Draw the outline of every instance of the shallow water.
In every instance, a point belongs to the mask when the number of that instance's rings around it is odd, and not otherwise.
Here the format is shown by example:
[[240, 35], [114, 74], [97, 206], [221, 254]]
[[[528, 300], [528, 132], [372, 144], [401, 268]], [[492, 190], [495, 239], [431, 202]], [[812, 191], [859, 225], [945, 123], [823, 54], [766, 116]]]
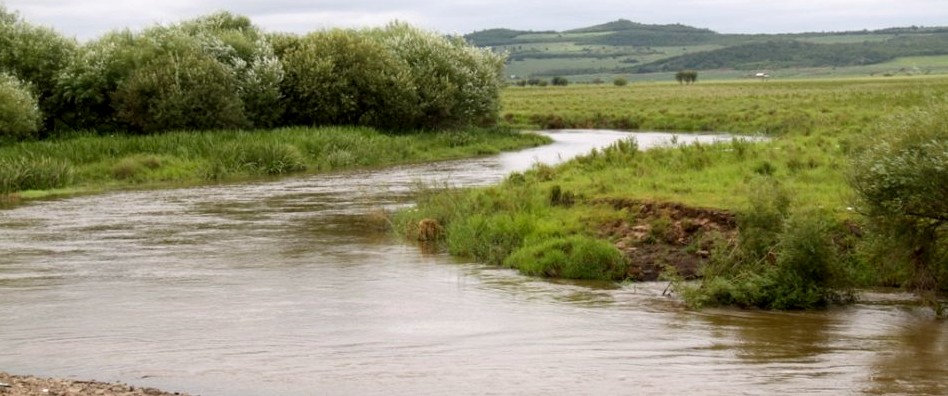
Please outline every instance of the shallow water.
[[[864, 303], [823, 312], [785, 313], [725, 310], [685, 311], [673, 300], [662, 297], [663, 282], [625, 285], [547, 281], [426, 252], [373, 229], [364, 214], [410, 204], [410, 187], [419, 181], [459, 186], [493, 183], [538, 161], [555, 162], [629, 136], [620, 132], [578, 131], [551, 134], [558, 142], [546, 147], [482, 159], [244, 184], [156, 191], [124, 192], [33, 203], [0, 212], [0, 370], [17, 373], [115, 381], [204, 395], [419, 394], [848, 394], [948, 394], [948, 325], [905, 303], [907, 295], [867, 292]], [[636, 134], [641, 147], [669, 139], [667, 134]]]

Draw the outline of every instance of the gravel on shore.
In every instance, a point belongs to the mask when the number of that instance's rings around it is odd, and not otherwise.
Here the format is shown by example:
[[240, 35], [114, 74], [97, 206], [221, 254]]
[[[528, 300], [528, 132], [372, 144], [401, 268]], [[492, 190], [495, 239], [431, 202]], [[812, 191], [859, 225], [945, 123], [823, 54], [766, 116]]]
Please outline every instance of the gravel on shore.
[[109, 383], [94, 381], [73, 380], [49, 378], [41, 378], [30, 376], [13, 375], [0, 371], [0, 396], [84, 396], [88, 395], [99, 396], [190, 396], [185, 393], [162, 391], [154, 388], [136, 387], [120, 383]]

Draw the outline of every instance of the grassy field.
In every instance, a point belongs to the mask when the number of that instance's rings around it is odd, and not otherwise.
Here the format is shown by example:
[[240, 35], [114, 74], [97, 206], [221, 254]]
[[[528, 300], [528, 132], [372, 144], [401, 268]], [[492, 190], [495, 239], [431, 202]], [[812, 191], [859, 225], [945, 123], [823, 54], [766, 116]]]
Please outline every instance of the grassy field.
[[543, 137], [500, 129], [490, 130], [470, 130], [401, 134], [385, 134], [370, 128], [326, 127], [322, 128], [287, 128], [275, 130], [238, 131], [177, 132], [147, 136], [78, 136], [73, 138], [23, 143], [0, 147], [0, 193], [7, 201], [26, 198], [68, 193], [78, 193], [120, 188], [135, 188], [238, 180], [307, 172], [312, 173], [354, 168], [366, 168], [494, 154], [503, 151], [539, 145], [549, 141]]
[[941, 75], [906, 78], [879, 78], [770, 81], [700, 81], [696, 85], [684, 86], [672, 82], [666, 83], [633, 84], [625, 87], [617, 87], [609, 85], [579, 85], [563, 87], [511, 87], [502, 92], [503, 118], [512, 126], [540, 128], [611, 128], [627, 130], [695, 131], [713, 131], [774, 136], [818, 134], [824, 137], [835, 137], [849, 135], [871, 125], [880, 118], [899, 110], [919, 105], [948, 90], [948, 78]]
[[[503, 93], [504, 117], [509, 124], [525, 128], [608, 128], [667, 131], [714, 131], [768, 138], [759, 142], [738, 138], [728, 143], [709, 145], [681, 145], [639, 152], [634, 141], [620, 143], [556, 167], [540, 166], [522, 174], [511, 175], [502, 185], [483, 189], [423, 192], [417, 209], [396, 215], [397, 230], [412, 237], [419, 219], [434, 219], [444, 230], [442, 245], [451, 253], [546, 276], [636, 280], [641, 252], [666, 244], [669, 252], [701, 260], [721, 254], [731, 257], [716, 261], [732, 269], [734, 251], [722, 253], [739, 237], [727, 233], [729, 220], [707, 227], [707, 219], [719, 210], [737, 215], [738, 223], [752, 229], [748, 219], [757, 219], [761, 235], [772, 235], [753, 268], [769, 275], [745, 283], [721, 283], [721, 288], [773, 287], [795, 273], [797, 267], [780, 267], [781, 263], [810, 262], [808, 246], [835, 252], [832, 259], [823, 256], [819, 262], [846, 276], [851, 285], [896, 285], [905, 280], [905, 273], [876, 271], [859, 258], [849, 228], [859, 218], [847, 179], [851, 155], [884, 132], [880, 126], [897, 115], [934, 105], [944, 106], [948, 93], [948, 77], [918, 77], [752, 82], [703, 82], [689, 87], [672, 84], [636, 84], [628, 87], [582, 86], [508, 89]], [[610, 242], [627, 253], [626, 267], [618, 269], [611, 258], [597, 269], [568, 267], [582, 263], [567, 254], [580, 246], [596, 252], [597, 257], [613, 257], [607, 248], [571, 238], [589, 238]], [[744, 304], [772, 307], [806, 307], [819, 305], [840, 295], [822, 290], [791, 291], [800, 299], [764, 299]], [[675, 265], [672, 255], [649, 257], [651, 266]], [[673, 209], [680, 203], [699, 210], [683, 218], [677, 215], [691, 209]], [[559, 267], [536, 270], [535, 262], [556, 262]], [[779, 265], [760, 267], [774, 253]], [[741, 234], [740, 238], [756, 235], [757, 231]], [[799, 224], [786, 229], [781, 223]], [[650, 202], [662, 203], [656, 211]], [[745, 279], [750, 271], [737, 275]]]

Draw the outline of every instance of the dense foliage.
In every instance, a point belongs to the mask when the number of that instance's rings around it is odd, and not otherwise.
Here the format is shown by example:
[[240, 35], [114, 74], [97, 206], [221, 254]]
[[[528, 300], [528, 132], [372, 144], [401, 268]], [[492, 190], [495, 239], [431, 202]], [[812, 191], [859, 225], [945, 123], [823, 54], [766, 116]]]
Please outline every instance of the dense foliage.
[[773, 309], [804, 309], [821, 307], [850, 297], [846, 291], [851, 282], [840, 252], [842, 248], [838, 243], [838, 235], [833, 228], [832, 216], [824, 211], [791, 211], [791, 201], [786, 191], [772, 180], [760, 180], [749, 196], [749, 204], [738, 216], [739, 236], [736, 242], [718, 246], [709, 263], [701, 269], [702, 281], [697, 285], [679, 284], [677, 288], [692, 306], [727, 305]]
[[36, 99], [26, 86], [13, 76], [0, 73], [0, 143], [7, 141], [15, 141], [33, 137], [39, 129], [40, 113]]
[[[49, 29], [35, 27], [0, 8], [0, 71], [13, 75], [38, 100], [44, 136], [62, 132], [85, 131], [149, 134], [171, 130], [264, 128], [299, 125], [361, 125], [393, 130], [454, 127], [493, 124], [498, 114], [503, 56], [472, 47], [459, 38], [447, 37], [398, 23], [379, 29], [322, 31], [303, 36], [264, 33], [247, 18], [224, 11], [170, 25], [157, 25], [138, 32], [127, 30], [115, 31], [79, 45]], [[33, 133], [16, 133], [16, 138], [32, 137]]]
[[55, 116], [62, 110], [56, 96], [55, 83], [58, 73], [67, 63], [76, 46], [75, 41], [64, 37], [49, 28], [36, 26], [24, 21], [16, 14], [8, 11], [0, 4], [0, 73], [8, 73], [27, 84], [33, 96], [37, 99], [44, 118], [44, 123], [47, 129], [52, 128], [55, 122]]
[[870, 229], [877, 237], [872, 240], [878, 246], [872, 250], [872, 260], [877, 263], [905, 263], [903, 271], [909, 274], [908, 287], [926, 294], [938, 288], [948, 288], [948, 184], [948, 103], [941, 99], [934, 104], [891, 119], [880, 126], [878, 136], [872, 137], [873, 144], [855, 153], [850, 181], [859, 199], [858, 208], [867, 218]]

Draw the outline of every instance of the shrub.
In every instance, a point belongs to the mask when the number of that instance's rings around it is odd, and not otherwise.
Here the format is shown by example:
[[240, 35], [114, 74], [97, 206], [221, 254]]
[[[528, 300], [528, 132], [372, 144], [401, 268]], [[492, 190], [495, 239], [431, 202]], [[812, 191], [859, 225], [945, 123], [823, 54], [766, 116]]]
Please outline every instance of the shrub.
[[38, 131], [41, 117], [37, 101], [24, 84], [14, 77], [0, 72], [0, 143], [22, 140], [35, 137]]
[[620, 87], [625, 86], [628, 84], [628, 80], [622, 77], [618, 77], [613, 80], [614, 85]]
[[565, 77], [557, 76], [552, 78], [551, 83], [552, 85], [557, 86], [566, 86], [570, 83], [569, 82]]
[[204, 54], [201, 49], [186, 37], [181, 37], [169, 30], [167, 35], [158, 33], [167, 54], [155, 57], [145, 64], [135, 69], [117, 89], [113, 96], [116, 118], [134, 130], [149, 133], [178, 129], [215, 129], [238, 128], [249, 126], [238, 93], [236, 77], [225, 66]]
[[738, 217], [739, 239], [736, 245], [722, 246], [715, 251], [710, 261], [701, 268], [702, 280], [698, 287], [683, 285], [677, 286], [686, 300], [692, 306], [715, 305], [730, 305], [771, 309], [805, 309], [822, 307], [850, 296], [845, 291], [851, 284], [848, 272], [844, 270], [837, 243], [831, 225], [832, 214], [823, 212], [790, 213], [788, 196], [774, 184], [760, 184], [752, 194], [750, 207]]
[[912, 111], [905, 115], [894, 118], [880, 125], [877, 134], [870, 139], [872, 145], [854, 153], [850, 181], [859, 198], [857, 206], [865, 216], [871, 232], [875, 233], [874, 241], [884, 243], [887, 249], [875, 249], [884, 255], [875, 257], [875, 261], [892, 260], [905, 266], [912, 277], [908, 286], [925, 296], [938, 287], [945, 288], [948, 284], [943, 274], [948, 273], [948, 200], [948, 132], [948, 102], [943, 99], [926, 108]]
[[418, 111], [415, 121], [401, 127], [435, 129], [473, 125], [486, 125], [496, 123], [500, 106], [499, 92], [504, 82], [504, 69], [505, 57], [487, 49], [471, 46], [461, 37], [448, 37], [437, 33], [422, 30], [403, 23], [393, 23], [384, 28], [371, 30], [369, 34], [384, 45], [395, 57], [407, 66], [412, 89], [416, 96], [413, 105]]
[[68, 39], [51, 29], [32, 25], [21, 20], [18, 15], [8, 12], [0, 3], [0, 70], [9, 72], [28, 85], [37, 101], [43, 116], [47, 118], [46, 129], [52, 128], [54, 119], [63, 106], [55, 95], [56, 81], [58, 73], [66, 64], [77, 47], [75, 40]]
[[505, 266], [519, 269], [523, 274], [551, 277], [559, 277], [573, 279], [619, 280], [623, 278], [629, 269], [621, 252], [608, 242], [585, 236], [576, 235], [568, 237], [538, 240], [529, 242], [523, 247], [516, 251], [503, 262]]
[[398, 60], [380, 43], [355, 30], [336, 30], [314, 33], [304, 36], [297, 47], [289, 50], [283, 58], [286, 75], [283, 87], [287, 112], [291, 123], [310, 125], [363, 125], [381, 127], [393, 127], [410, 125], [418, 109], [410, 73], [405, 63]]
[[245, 18], [227, 13], [218, 13], [168, 26], [156, 26], [139, 33], [124, 31], [113, 32], [82, 46], [58, 75], [57, 88], [63, 104], [73, 110], [62, 115], [74, 129], [95, 129], [102, 131], [129, 129], [149, 133], [173, 129], [260, 127], [274, 126], [281, 120], [280, 87], [283, 77], [283, 69], [266, 37]]
[[212, 14], [185, 21], [172, 27], [198, 40], [202, 49], [212, 54], [218, 62], [226, 66], [228, 70], [236, 75], [237, 83], [237, 93], [243, 103], [244, 110], [247, 119], [253, 127], [264, 128], [275, 126], [280, 122], [283, 111], [281, 99], [281, 84], [284, 77], [284, 69], [270, 42], [270, 36], [266, 35], [246, 17], [226, 12], [218, 12]]

